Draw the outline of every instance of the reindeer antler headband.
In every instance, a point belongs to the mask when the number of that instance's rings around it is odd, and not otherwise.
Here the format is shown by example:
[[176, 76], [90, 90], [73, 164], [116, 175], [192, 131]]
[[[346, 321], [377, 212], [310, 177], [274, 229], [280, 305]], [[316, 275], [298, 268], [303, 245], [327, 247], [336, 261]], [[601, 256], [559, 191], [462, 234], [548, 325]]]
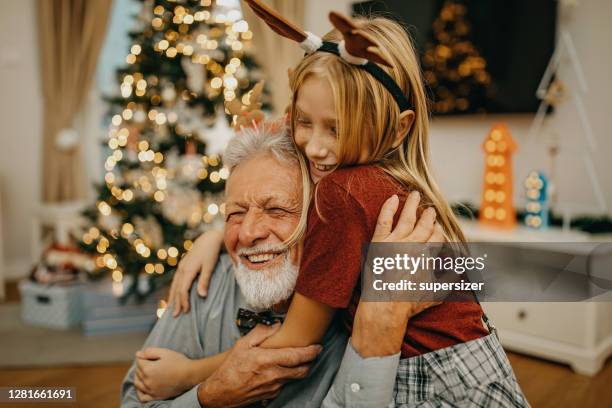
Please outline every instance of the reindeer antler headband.
[[317, 51], [332, 53], [340, 57], [346, 61], [367, 71], [388, 90], [398, 105], [401, 112], [412, 109], [412, 105], [408, 100], [399, 86], [377, 63], [391, 68], [391, 63], [383, 53], [381, 48], [376, 40], [355, 25], [350, 19], [335, 12], [330, 13], [329, 18], [334, 27], [339, 30], [344, 39], [339, 43], [324, 41], [319, 37], [303, 30], [283, 17], [277, 12], [258, 0], [245, 0], [255, 14], [262, 18], [271, 29], [282, 36], [298, 43], [307, 54], [311, 54]]

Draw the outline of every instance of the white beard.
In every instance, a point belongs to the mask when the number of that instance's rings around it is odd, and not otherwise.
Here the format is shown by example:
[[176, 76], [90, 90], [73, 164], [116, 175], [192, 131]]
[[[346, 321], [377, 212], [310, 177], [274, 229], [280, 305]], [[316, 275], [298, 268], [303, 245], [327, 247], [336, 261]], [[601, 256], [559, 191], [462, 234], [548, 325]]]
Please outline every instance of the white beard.
[[257, 310], [264, 310], [269, 309], [273, 306], [286, 300], [291, 296], [294, 290], [299, 270], [297, 266], [293, 265], [290, 260], [290, 250], [287, 250], [284, 255], [279, 255], [284, 258], [281, 265], [261, 270], [253, 270], [245, 266], [239, 259], [234, 271], [236, 279], [247, 304], [251, 307]]

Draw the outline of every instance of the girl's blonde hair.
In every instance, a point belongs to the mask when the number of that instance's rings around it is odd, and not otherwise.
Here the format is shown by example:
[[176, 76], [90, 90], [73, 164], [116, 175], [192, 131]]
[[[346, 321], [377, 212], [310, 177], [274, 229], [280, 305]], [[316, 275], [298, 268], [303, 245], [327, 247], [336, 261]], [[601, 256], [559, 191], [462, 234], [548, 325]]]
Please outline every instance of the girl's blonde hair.
[[[338, 123], [337, 128], [340, 148], [338, 160], [340, 166], [369, 163], [376, 164], [386, 173], [392, 177], [406, 190], [416, 189], [422, 194], [422, 205], [431, 205], [436, 209], [438, 221], [444, 230], [447, 240], [454, 242], [466, 242], [453, 211], [441, 194], [430, 169], [428, 148], [429, 116], [425, 91], [417, 55], [405, 29], [397, 22], [382, 17], [366, 18], [361, 17], [354, 20], [360, 29], [376, 39], [384, 52], [392, 62], [393, 68], [381, 67], [395, 80], [414, 107], [415, 117], [408, 134], [399, 146], [393, 147], [400, 125], [400, 111], [396, 102], [384, 86], [363, 69], [353, 66], [335, 55], [323, 52], [316, 52], [305, 57], [298, 65], [290, 76], [290, 84], [293, 94], [291, 129], [295, 132], [296, 104], [299, 88], [312, 74], [327, 79], [332, 90]], [[343, 38], [336, 29], [323, 36], [324, 41], [339, 42]], [[305, 207], [295, 237], [305, 231], [307, 212]], [[363, 161], [363, 152], [369, 152]]]

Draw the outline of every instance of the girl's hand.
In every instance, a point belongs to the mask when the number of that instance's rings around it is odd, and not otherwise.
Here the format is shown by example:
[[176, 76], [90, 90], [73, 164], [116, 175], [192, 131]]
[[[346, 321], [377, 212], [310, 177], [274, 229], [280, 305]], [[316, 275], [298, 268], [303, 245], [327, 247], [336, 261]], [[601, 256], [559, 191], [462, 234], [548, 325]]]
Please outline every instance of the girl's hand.
[[165, 400], [181, 394], [193, 387], [194, 385], [190, 374], [193, 362], [182, 354], [169, 349], [149, 347], [136, 353], [136, 370], [134, 380], [138, 398], [143, 402], [147, 402], [153, 400]]
[[218, 259], [220, 250], [223, 243], [223, 231], [217, 230], [212, 230], [202, 234], [194, 243], [192, 249], [182, 258], [174, 275], [169, 294], [168, 306], [173, 308], [173, 316], [176, 317], [182, 312], [189, 313], [190, 305], [189, 297], [191, 287], [197, 275], [200, 274], [198, 281], [197, 288], [198, 294], [202, 297], [206, 297], [211, 277]]
[[[378, 301], [372, 302], [360, 301], [357, 310], [354, 323], [351, 342], [356, 351], [363, 357], [383, 356], [395, 354], [400, 350], [408, 322], [410, 318], [428, 308], [439, 304], [441, 302], [410, 302], [394, 301], [382, 302]], [[407, 198], [395, 228], [393, 228], [393, 219], [399, 205], [399, 198], [394, 195], [386, 201], [381, 209], [373, 237], [371, 242], [402, 243], [424, 243], [445, 242], [444, 233], [440, 225], [436, 223], [436, 211], [432, 208], [427, 208], [417, 220], [417, 213], [421, 195], [416, 191], [412, 191]]]

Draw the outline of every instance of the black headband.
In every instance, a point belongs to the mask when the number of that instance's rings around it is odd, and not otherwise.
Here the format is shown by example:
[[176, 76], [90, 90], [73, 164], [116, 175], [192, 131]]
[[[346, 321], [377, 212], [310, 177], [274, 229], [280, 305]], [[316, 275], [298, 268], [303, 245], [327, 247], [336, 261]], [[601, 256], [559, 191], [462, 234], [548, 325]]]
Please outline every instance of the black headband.
[[[398, 105], [401, 113], [408, 110], [414, 110], [412, 105], [408, 99], [407, 99], [402, 90], [389, 74], [388, 74], [379, 66], [372, 62], [368, 61], [364, 64], [352, 64], [363, 69], [369, 73], [380, 83], [385, 87], [392, 96]], [[338, 46], [338, 43], [326, 41], [323, 41], [322, 45], [316, 50], [319, 51], [326, 52], [341, 56]]]

